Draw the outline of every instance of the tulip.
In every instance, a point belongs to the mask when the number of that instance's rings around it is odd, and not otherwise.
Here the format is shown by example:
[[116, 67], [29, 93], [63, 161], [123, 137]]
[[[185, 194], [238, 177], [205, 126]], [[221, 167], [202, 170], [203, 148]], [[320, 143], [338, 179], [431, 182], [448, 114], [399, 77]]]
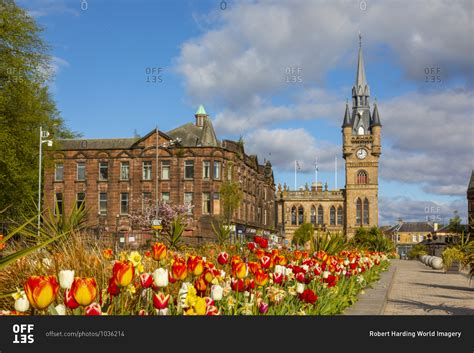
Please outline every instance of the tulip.
[[259, 244], [259, 245], [262, 249], [266, 249], [268, 246], [268, 239], [264, 238], [262, 238]]
[[168, 306], [170, 298], [170, 295], [168, 294], [165, 295], [163, 292], [161, 292], [157, 294], [154, 294], [153, 299], [153, 303], [155, 308], [159, 310], [166, 309]]
[[262, 249], [257, 249], [255, 253], [256, 257], [259, 259], [261, 259], [264, 255], [265, 257], [265, 251]]
[[243, 279], [233, 279], [231, 282], [231, 289], [237, 292], [243, 292], [245, 288], [245, 283]]
[[161, 310], [156, 309], [156, 311], [157, 315], [164, 316], [168, 315], [168, 308], [164, 308], [166, 309], [159, 309]]
[[138, 313], [139, 316], [147, 316], [148, 314], [148, 312], [144, 309], [140, 309]]
[[248, 264], [248, 266], [250, 273], [254, 274], [256, 273], [259, 268], [260, 270], [260, 264], [257, 262], [253, 261], [249, 261]]
[[[208, 283], [209, 283], [213, 280], [215, 276], [214, 275], [215, 272], [214, 271], [210, 269], [206, 269], [202, 276], [203, 276], [204, 280]], [[217, 270], [216, 274], [220, 273]]]
[[269, 276], [264, 270], [258, 269], [255, 275], [255, 283], [259, 286], [264, 286], [267, 284], [269, 277]]
[[248, 250], [252, 251], [256, 249], [256, 243], [252, 242], [248, 242], [250, 243], [247, 243], [247, 246]]
[[239, 262], [234, 265], [232, 271], [233, 269], [233, 275], [239, 279], [245, 278], [247, 275], [247, 267], [245, 263], [243, 262]]
[[31, 305], [36, 309], [41, 310], [46, 308], [56, 299], [57, 293], [59, 289], [59, 285], [55, 276], [31, 276], [24, 285], [24, 289], [28, 299]]
[[113, 254], [113, 250], [109, 248], [108, 249], [104, 249], [102, 255], [103, 253], [103, 257], [108, 260], [112, 258]]
[[102, 314], [101, 308], [99, 304], [97, 303], [93, 303], [91, 304], [85, 308], [85, 315], [88, 316], [97, 316]]
[[74, 270], [63, 270], [59, 272], [59, 283], [61, 288], [64, 289], [70, 289], [72, 284], [74, 280], [74, 274], [75, 274]]
[[283, 255], [280, 255], [276, 256], [276, 263], [279, 265], [287, 265], [288, 262], [285, 256]]
[[293, 256], [295, 260], [300, 260], [302, 256], [302, 252], [298, 250], [296, 250], [293, 252]]
[[110, 278], [108, 287], [107, 292], [112, 296], [118, 295], [120, 292], [120, 287], [118, 287], [113, 277], [111, 278]]
[[223, 287], [217, 284], [218, 285], [213, 285], [211, 288], [211, 297], [214, 301], [218, 301], [222, 300], [223, 294]]
[[229, 256], [226, 252], [222, 252], [220, 253], [219, 254], [217, 260], [220, 265], [222, 265], [227, 264], [229, 257]]
[[264, 314], [268, 312], [269, 306], [268, 304], [262, 301], [261, 303], [260, 301], [259, 308], [259, 312], [262, 314]]
[[128, 261], [118, 261], [114, 264], [113, 269], [113, 277], [115, 282], [117, 286], [121, 287], [125, 287], [127, 286], [132, 282], [134, 274], [134, 267], [132, 262]]
[[172, 277], [176, 280], [184, 280], [187, 276], [187, 268], [185, 260], [182, 258], [178, 258], [174, 260], [173, 260], [171, 268]]
[[204, 269], [204, 263], [201, 256], [194, 256], [192, 255], [188, 257], [187, 263], [187, 267], [190, 272], [195, 276], [197, 276], [201, 275]]
[[202, 293], [205, 292], [206, 288], [207, 288], [207, 284], [203, 276], [199, 276], [195, 281], [194, 286], [198, 292]]
[[270, 257], [266, 255], [264, 256], [260, 259], [260, 260], [262, 267], [267, 269], [271, 267], [271, 263], [272, 261]]
[[215, 316], [220, 315], [218, 308], [212, 305], [206, 308], [206, 315], [209, 316]]
[[276, 265], [274, 268], [274, 273], [282, 273], [282, 275], [285, 271], [285, 267], [280, 265]]
[[15, 300], [14, 307], [16, 311], [21, 312], [25, 312], [29, 310], [30, 304], [25, 294], [23, 293], [19, 298]]
[[311, 289], [306, 289], [299, 296], [302, 301], [313, 304], [315, 303], [318, 297], [317, 296]]
[[63, 304], [58, 304], [55, 308], [55, 309], [57, 313], [57, 315], [63, 316], [66, 315], [66, 306]]
[[153, 244], [152, 249], [152, 258], [158, 261], [163, 259], [166, 258], [167, 252], [167, 248], [165, 244], [156, 242], [158, 243]]
[[71, 293], [77, 303], [83, 306], [87, 306], [93, 302], [97, 294], [97, 287], [96, 282], [94, 278], [84, 278], [76, 277], [71, 287]]
[[283, 278], [284, 278], [283, 274], [278, 272], [279, 273], [274, 273], [273, 275], [273, 279], [274, 283], [279, 284], [281, 284], [283, 282]]
[[262, 239], [262, 237], [260, 236], [254, 236], [254, 241], [255, 243], [260, 245], [260, 243]]
[[163, 268], [157, 268], [153, 273], [153, 278], [154, 284], [158, 287], [167, 287], [169, 283], [169, 277], [168, 270], [167, 270]]
[[65, 289], [64, 299], [64, 303], [66, 307], [72, 309], [76, 309], [78, 306], [79, 308], [79, 303], [75, 300], [71, 292], [71, 290], [67, 289], [66, 291]]
[[305, 284], [303, 283], [298, 283], [300, 282], [296, 283], [296, 292], [300, 294], [303, 293], [305, 286]]
[[148, 288], [152, 286], [153, 282], [153, 276], [148, 273], [143, 273], [139, 276], [141, 285], [144, 288]]

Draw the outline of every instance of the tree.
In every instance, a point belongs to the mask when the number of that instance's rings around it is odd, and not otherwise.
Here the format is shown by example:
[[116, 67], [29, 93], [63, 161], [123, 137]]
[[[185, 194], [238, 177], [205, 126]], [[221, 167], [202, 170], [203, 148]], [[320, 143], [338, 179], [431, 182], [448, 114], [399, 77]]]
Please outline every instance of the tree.
[[461, 219], [457, 210], [455, 210], [454, 213], [454, 217], [449, 220], [449, 229], [454, 232], [454, 233], [459, 234], [462, 232], [463, 228], [461, 224]]
[[224, 221], [226, 225], [230, 224], [232, 216], [235, 211], [240, 205], [243, 199], [243, 193], [238, 183], [230, 180], [226, 180], [228, 181], [223, 182], [220, 188], [220, 197], [222, 209], [222, 216]]
[[48, 51], [48, 47], [40, 37], [41, 30], [32, 18], [12, 0], [0, 0], [0, 210], [10, 206], [1, 217], [18, 219], [18, 215], [28, 213], [31, 209], [31, 201], [36, 199], [37, 195], [39, 126], [42, 126], [51, 133], [52, 137], [61, 138], [75, 136], [65, 126], [49, 93], [47, 83], [52, 78], [51, 61]]
[[303, 245], [307, 242], [312, 239], [314, 233], [314, 229], [313, 224], [309, 223], [302, 223], [294, 233], [293, 240], [292, 238], [292, 243], [298, 245]]

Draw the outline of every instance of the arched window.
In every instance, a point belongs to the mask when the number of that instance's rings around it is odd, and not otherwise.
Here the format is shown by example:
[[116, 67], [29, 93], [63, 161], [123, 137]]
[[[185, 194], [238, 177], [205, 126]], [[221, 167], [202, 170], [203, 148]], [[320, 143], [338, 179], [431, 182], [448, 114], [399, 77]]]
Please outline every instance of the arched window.
[[363, 126], [359, 126], [358, 130], [357, 134], [358, 132], [358, 135], [364, 135], [365, 133], [364, 127]]
[[359, 170], [357, 174], [357, 181], [356, 179], [357, 184], [367, 184], [368, 182], [368, 175], [366, 171], [364, 170]]
[[296, 225], [297, 224], [296, 219], [297, 221], [296, 214], [296, 208], [297, 207], [293, 206], [291, 212], [291, 223], [292, 225]]
[[343, 210], [341, 206], [339, 206], [337, 210], [337, 224], [339, 225], [343, 225]]
[[316, 222], [320, 225], [324, 224], [323, 223], [324, 215], [323, 211], [323, 207], [320, 205], [318, 208], [318, 222]]
[[360, 198], [359, 197], [356, 201], [356, 224], [361, 225], [362, 223], [362, 202]]
[[330, 209], [330, 225], [335, 225], [336, 223], [336, 210], [334, 206], [333, 205]]
[[298, 224], [300, 224], [304, 223], [304, 210], [302, 206], [299, 206], [298, 211]]
[[313, 205], [311, 208], [311, 223], [314, 225], [316, 225], [316, 209]]
[[369, 224], [369, 202], [367, 198], [365, 198], [364, 203], [364, 214], [363, 221], [364, 219], [364, 224]]

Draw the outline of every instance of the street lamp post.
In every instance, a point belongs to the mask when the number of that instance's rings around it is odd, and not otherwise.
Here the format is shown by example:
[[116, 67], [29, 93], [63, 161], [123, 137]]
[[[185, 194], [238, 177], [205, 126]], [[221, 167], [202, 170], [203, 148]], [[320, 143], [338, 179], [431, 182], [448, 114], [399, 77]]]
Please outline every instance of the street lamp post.
[[40, 125], [40, 129], [39, 150], [39, 161], [38, 184], [38, 212], [37, 227], [37, 231], [38, 237], [40, 236], [41, 220], [41, 192], [42, 172], [42, 144], [45, 143], [50, 147], [53, 145], [53, 141], [46, 139], [50, 136], [48, 131], [43, 131], [42, 125], [41, 127]]

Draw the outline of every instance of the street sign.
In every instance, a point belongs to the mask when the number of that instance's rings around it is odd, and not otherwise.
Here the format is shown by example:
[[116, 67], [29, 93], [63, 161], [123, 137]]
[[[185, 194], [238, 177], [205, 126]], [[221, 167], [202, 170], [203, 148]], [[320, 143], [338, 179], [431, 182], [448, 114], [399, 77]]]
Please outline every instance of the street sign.
[[161, 230], [163, 228], [162, 224], [162, 220], [160, 219], [154, 219], [152, 222], [152, 229], [157, 230]]

